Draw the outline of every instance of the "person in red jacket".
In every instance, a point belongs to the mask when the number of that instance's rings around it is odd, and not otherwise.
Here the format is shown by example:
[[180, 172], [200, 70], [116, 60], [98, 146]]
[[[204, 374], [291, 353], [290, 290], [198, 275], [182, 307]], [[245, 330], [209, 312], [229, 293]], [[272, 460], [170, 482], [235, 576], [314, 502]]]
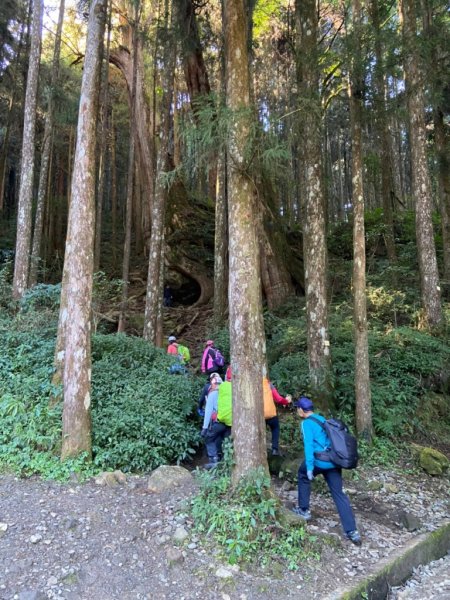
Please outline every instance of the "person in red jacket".
[[292, 401], [292, 397], [289, 395], [282, 397], [276, 389], [274, 385], [269, 381], [267, 377], [263, 377], [264, 410], [264, 414], [266, 425], [270, 428], [272, 437], [272, 456], [280, 456], [279, 445], [279, 439], [280, 427], [276, 409], [275, 403], [285, 406], [289, 405]]

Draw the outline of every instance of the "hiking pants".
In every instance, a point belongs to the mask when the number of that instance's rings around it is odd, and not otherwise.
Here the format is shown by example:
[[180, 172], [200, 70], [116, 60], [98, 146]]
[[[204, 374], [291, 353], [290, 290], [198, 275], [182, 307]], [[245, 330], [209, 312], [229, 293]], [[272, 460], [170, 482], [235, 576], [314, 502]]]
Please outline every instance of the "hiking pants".
[[232, 428], [216, 420], [210, 427], [206, 436], [205, 441], [207, 452], [208, 457], [211, 459], [215, 457], [222, 458], [222, 445], [224, 439], [230, 436]]
[[[349, 499], [342, 489], [342, 476], [340, 468], [324, 469], [318, 467], [314, 467], [313, 474], [315, 476], [322, 474], [326, 481], [337, 509], [345, 533], [356, 530], [356, 525], [354, 516]], [[311, 482], [307, 477], [306, 461], [303, 461], [298, 470], [298, 507], [304, 510], [309, 509], [310, 502]]]
[[265, 420], [266, 424], [270, 428], [272, 437], [272, 450], [279, 450], [279, 439], [280, 431], [279, 420], [277, 416], [273, 417]]

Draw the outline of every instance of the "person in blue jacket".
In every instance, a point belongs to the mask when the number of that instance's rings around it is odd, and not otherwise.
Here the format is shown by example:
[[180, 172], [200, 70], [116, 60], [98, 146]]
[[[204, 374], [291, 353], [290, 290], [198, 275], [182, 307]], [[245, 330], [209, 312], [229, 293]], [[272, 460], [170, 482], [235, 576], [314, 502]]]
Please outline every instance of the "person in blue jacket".
[[323, 415], [315, 414], [313, 402], [305, 396], [301, 396], [294, 404], [301, 419], [301, 431], [304, 445], [305, 459], [301, 464], [298, 471], [298, 507], [294, 509], [295, 513], [305, 520], [311, 520], [310, 505], [311, 483], [315, 476], [322, 474], [329, 488], [339, 514], [342, 525], [347, 538], [356, 545], [361, 545], [361, 538], [356, 526], [355, 520], [348, 496], [343, 492], [341, 468], [330, 461], [319, 460], [315, 455], [328, 449], [330, 444], [327, 434], [320, 425], [310, 418], [313, 414], [315, 419], [325, 422]]

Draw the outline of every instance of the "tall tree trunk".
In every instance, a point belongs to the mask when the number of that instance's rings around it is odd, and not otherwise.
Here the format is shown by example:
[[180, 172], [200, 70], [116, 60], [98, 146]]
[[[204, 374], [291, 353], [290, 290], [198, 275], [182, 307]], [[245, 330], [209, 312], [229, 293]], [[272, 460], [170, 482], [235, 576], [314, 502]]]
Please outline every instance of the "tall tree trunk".
[[423, 76], [416, 32], [416, 16], [414, 0], [400, 0], [403, 22], [403, 48], [406, 94], [407, 98], [411, 155], [412, 187], [412, 194], [415, 202], [416, 218], [416, 232], [421, 288], [421, 295], [425, 318], [428, 328], [439, 328], [442, 323], [442, 312], [440, 296], [439, 276], [438, 272], [432, 218], [432, 203], [431, 186], [427, 163], [426, 148], [426, 132], [424, 112]]
[[171, 108], [173, 97], [174, 76], [176, 56], [176, 44], [173, 39], [174, 21], [175, 17], [173, 13], [171, 27], [167, 29], [167, 37], [164, 50], [164, 68], [162, 76], [162, 84], [163, 94], [161, 104], [161, 126], [160, 145], [157, 164], [157, 176], [154, 203], [152, 213], [152, 221], [147, 282], [147, 287], [143, 337], [155, 345], [157, 341], [158, 319], [162, 314], [160, 310], [163, 299], [163, 279], [160, 272], [164, 267], [164, 229], [168, 191], [163, 180], [163, 174], [168, 171], [170, 164], [170, 133], [172, 125], [171, 120]]
[[364, 207], [363, 167], [362, 144], [362, 115], [364, 95], [364, 69], [362, 61], [362, 9], [360, 0], [352, 0], [353, 43], [352, 48], [352, 62], [350, 79], [350, 112], [352, 143], [352, 197], [354, 222], [353, 227], [353, 284], [354, 308], [355, 364], [356, 427], [359, 435], [370, 441], [373, 432], [369, 362], [367, 313], [366, 306], [366, 274]]
[[254, 185], [247, 172], [248, 167], [246, 163], [254, 113], [250, 100], [250, 83], [247, 35], [244, 0], [225, 0], [223, 30], [225, 45], [226, 97], [227, 107], [233, 112], [233, 122], [231, 126], [227, 160], [228, 174], [229, 226], [229, 314], [231, 349], [231, 363], [233, 375], [233, 429], [235, 460], [233, 479], [235, 483], [254, 469], [262, 466], [267, 469], [262, 381], [265, 365], [265, 337], [263, 324], [258, 242], [254, 215], [257, 210]]
[[227, 252], [227, 200], [226, 177], [226, 157], [224, 152], [220, 152], [219, 156], [217, 172], [217, 185], [215, 209], [215, 238], [214, 261], [214, 324], [217, 329], [223, 327], [226, 318], [227, 300], [227, 285], [228, 275]]
[[442, 228], [443, 259], [444, 265], [444, 278], [447, 288], [447, 296], [450, 291], [450, 138], [445, 129], [443, 112], [440, 107], [435, 107], [434, 112], [435, 142], [438, 164], [438, 180], [440, 203], [440, 209]]
[[54, 107], [54, 98], [59, 76], [59, 67], [61, 43], [61, 36], [64, 17], [65, 5], [65, 0], [61, 0], [60, 4], [58, 21], [55, 39], [49, 97], [44, 130], [44, 137], [39, 180], [37, 201], [31, 258], [29, 280], [29, 287], [33, 287], [37, 282], [37, 276], [39, 263], [41, 256], [41, 243], [43, 230], [43, 226], [45, 202], [45, 197], [47, 189], [54, 121], [53, 115]]
[[133, 45], [132, 66], [132, 79], [130, 93], [131, 98], [130, 103], [130, 135], [128, 161], [127, 189], [125, 215], [125, 232], [122, 271], [122, 292], [120, 312], [118, 326], [118, 332], [123, 332], [126, 328], [126, 320], [129, 289], [129, 273], [131, 249], [132, 216], [133, 208], [134, 183], [136, 176], [136, 171], [135, 149], [137, 134], [135, 130], [137, 71], [137, 64], [139, 32], [139, 16], [140, 14], [139, 3], [135, 3], [135, 8], [133, 28], [132, 27], [133, 36], [132, 47]]
[[117, 176], [116, 153], [116, 133], [114, 121], [114, 111], [111, 112], [110, 143], [111, 169], [111, 214], [112, 228], [111, 239], [113, 262], [116, 265], [117, 253]]
[[35, 151], [35, 128], [39, 67], [40, 59], [43, 4], [43, 0], [34, 0], [31, 30], [31, 37], [30, 56], [27, 79], [24, 109], [24, 123], [22, 144], [21, 173], [17, 220], [17, 226], [14, 277], [13, 282], [13, 298], [20, 299], [28, 287], [29, 266], [30, 262], [32, 206]]
[[305, 170], [305, 203], [303, 237], [304, 254], [307, 332], [307, 344], [310, 379], [314, 395], [322, 409], [326, 411], [331, 400], [331, 370], [330, 347], [328, 328], [328, 312], [326, 276], [327, 256], [322, 179], [321, 128], [322, 117], [319, 90], [318, 17], [318, 9], [316, 0], [296, 0], [296, 12], [297, 32], [299, 43], [298, 73], [301, 109], [300, 139], [303, 146], [303, 158]]
[[370, 9], [375, 38], [375, 57], [376, 61], [374, 69], [374, 103], [376, 116], [375, 120], [381, 171], [381, 189], [384, 225], [385, 229], [384, 239], [388, 258], [391, 263], [395, 263], [397, 259], [396, 254], [394, 228], [392, 202], [394, 196], [392, 166], [391, 145], [386, 113], [385, 92], [385, 69], [383, 57], [381, 22], [380, 15], [380, 0], [371, 0]]
[[80, 100], [76, 146], [71, 195], [73, 199], [70, 205], [63, 280], [67, 305], [65, 320], [65, 334], [63, 432], [61, 459], [76, 456], [84, 452], [91, 456], [91, 419], [90, 415], [91, 393], [91, 321], [90, 317], [92, 296], [95, 222], [95, 159], [97, 111], [99, 91], [100, 53], [105, 27], [107, 0], [93, 0], [90, 10]]
[[97, 201], [95, 228], [94, 272], [98, 272], [100, 268], [101, 238], [102, 232], [102, 223], [103, 201], [106, 177], [106, 166], [108, 134], [109, 93], [109, 62], [111, 35], [112, 2], [110, 0], [108, 8], [107, 42], [104, 60], [104, 75], [102, 83], [101, 102], [99, 114], [100, 118], [99, 153], [98, 176]]

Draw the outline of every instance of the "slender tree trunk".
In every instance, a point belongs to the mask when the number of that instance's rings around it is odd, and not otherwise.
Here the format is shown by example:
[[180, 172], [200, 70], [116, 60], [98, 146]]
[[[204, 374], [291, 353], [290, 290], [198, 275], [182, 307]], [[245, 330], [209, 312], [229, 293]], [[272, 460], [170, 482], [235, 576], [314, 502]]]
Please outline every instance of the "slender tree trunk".
[[29, 266], [30, 262], [32, 205], [34, 169], [35, 153], [35, 129], [38, 81], [40, 57], [43, 5], [42, 0], [34, 0], [31, 30], [31, 37], [30, 56], [27, 79], [24, 112], [24, 122], [22, 147], [20, 187], [18, 209], [14, 275], [13, 282], [13, 295], [14, 299], [20, 299], [28, 287]]
[[133, 200], [136, 163], [135, 158], [136, 133], [135, 129], [136, 103], [137, 69], [137, 63], [139, 36], [139, 19], [140, 11], [138, 2], [135, 6], [133, 33], [132, 79], [130, 93], [130, 128], [127, 188], [125, 220], [125, 233], [123, 257], [122, 270], [122, 294], [120, 312], [118, 326], [118, 332], [123, 332], [126, 328], [127, 305], [129, 292], [129, 273], [131, 249], [132, 216], [133, 208]]
[[254, 185], [247, 173], [246, 158], [254, 113], [250, 99], [250, 79], [245, 8], [243, 0], [225, 0], [223, 30], [225, 43], [226, 99], [228, 108], [232, 111], [234, 116], [229, 139], [227, 164], [228, 172], [229, 227], [229, 296], [231, 355], [231, 363], [233, 375], [233, 429], [235, 460], [233, 479], [235, 483], [254, 469], [262, 466], [267, 469], [262, 381], [265, 365], [265, 338], [262, 314], [262, 305], [259, 263], [259, 251], [254, 213], [257, 209]]
[[315, 0], [296, 0], [296, 10], [297, 32], [300, 49], [298, 72], [301, 108], [300, 139], [304, 149], [303, 157], [306, 175], [305, 180], [305, 209], [303, 233], [307, 330], [307, 343], [310, 379], [315, 397], [323, 410], [327, 411], [331, 398], [331, 365], [328, 323], [327, 288], [326, 280], [327, 272], [327, 256], [322, 179], [321, 126], [322, 117], [319, 92], [318, 19], [318, 8]]
[[217, 172], [217, 185], [215, 209], [215, 240], [214, 263], [214, 324], [217, 329], [223, 327], [226, 318], [227, 300], [227, 285], [228, 275], [227, 252], [227, 201], [226, 178], [226, 158], [225, 153], [220, 153], [219, 156]]
[[39, 263], [41, 256], [41, 244], [43, 229], [45, 198], [48, 182], [50, 157], [53, 135], [54, 120], [53, 116], [54, 106], [54, 97], [59, 77], [59, 67], [61, 43], [61, 36], [64, 17], [65, 5], [65, 0], [61, 0], [60, 4], [57, 28], [55, 38], [49, 98], [44, 130], [44, 137], [39, 180], [37, 201], [30, 268], [29, 281], [29, 287], [33, 287], [37, 282], [37, 276]]
[[385, 92], [385, 69], [383, 57], [381, 22], [380, 15], [380, 0], [371, 0], [370, 9], [375, 39], [375, 52], [374, 85], [374, 102], [376, 115], [375, 120], [381, 171], [381, 189], [384, 225], [385, 229], [384, 239], [388, 258], [391, 263], [395, 263], [397, 259], [396, 254], [394, 228], [392, 204], [393, 192], [392, 159], [390, 150], [391, 146], [386, 115]]
[[163, 174], [168, 171], [170, 163], [169, 159], [171, 122], [171, 106], [173, 98], [173, 89], [176, 54], [176, 44], [173, 39], [174, 21], [175, 17], [172, 13], [172, 24], [165, 40], [164, 59], [164, 68], [162, 78], [163, 95], [161, 105], [161, 128], [160, 145], [157, 164], [157, 175], [154, 204], [152, 212], [152, 220], [147, 283], [146, 305], [145, 309], [143, 337], [155, 345], [157, 341], [158, 318], [161, 314], [160, 309], [163, 299], [163, 292], [161, 271], [164, 267], [164, 230], [168, 190], [163, 181]]
[[110, 52], [111, 30], [112, 2], [110, 0], [108, 10], [107, 41], [104, 64], [104, 75], [102, 83], [102, 99], [99, 113], [100, 115], [99, 155], [98, 178], [97, 200], [95, 229], [94, 272], [98, 272], [100, 268], [100, 258], [101, 248], [102, 226], [103, 200], [106, 177], [106, 165], [108, 134], [109, 87], [109, 58]]
[[116, 153], [116, 134], [114, 120], [114, 112], [112, 112], [111, 117], [111, 209], [112, 231], [111, 238], [113, 262], [116, 265], [117, 253], [117, 176]]
[[450, 292], [450, 138], [445, 129], [443, 111], [437, 106], [434, 111], [435, 143], [438, 162], [438, 180], [442, 229], [443, 258], [444, 266], [444, 279]]
[[352, 197], [354, 222], [353, 227], [353, 242], [354, 250], [353, 273], [354, 317], [355, 347], [355, 386], [356, 408], [356, 425], [358, 434], [370, 441], [373, 434], [368, 342], [368, 332], [366, 302], [366, 273], [364, 210], [363, 167], [362, 144], [362, 116], [364, 93], [364, 69], [362, 61], [362, 8], [360, 0], [352, 0], [353, 43], [352, 48], [352, 59], [350, 89], [350, 112], [352, 143]]
[[106, 12], [106, 0], [93, 0], [90, 9], [80, 102], [71, 197], [75, 200], [70, 205], [63, 280], [67, 305], [66, 314], [62, 316], [65, 323], [65, 334], [63, 432], [61, 459], [76, 456], [84, 452], [91, 456], [91, 419], [90, 415], [91, 393], [91, 317], [95, 223], [95, 160], [97, 111], [99, 91], [100, 51], [105, 28]]
[[439, 328], [442, 323], [442, 312], [440, 296], [439, 276], [438, 272], [432, 218], [432, 202], [431, 185], [428, 170], [426, 151], [426, 130], [424, 112], [423, 76], [416, 32], [416, 17], [414, 0], [400, 0], [403, 19], [404, 61], [405, 79], [409, 124], [409, 133], [411, 153], [412, 187], [412, 194], [415, 202], [416, 216], [416, 232], [421, 288], [421, 294], [425, 320], [428, 327], [433, 328]]

